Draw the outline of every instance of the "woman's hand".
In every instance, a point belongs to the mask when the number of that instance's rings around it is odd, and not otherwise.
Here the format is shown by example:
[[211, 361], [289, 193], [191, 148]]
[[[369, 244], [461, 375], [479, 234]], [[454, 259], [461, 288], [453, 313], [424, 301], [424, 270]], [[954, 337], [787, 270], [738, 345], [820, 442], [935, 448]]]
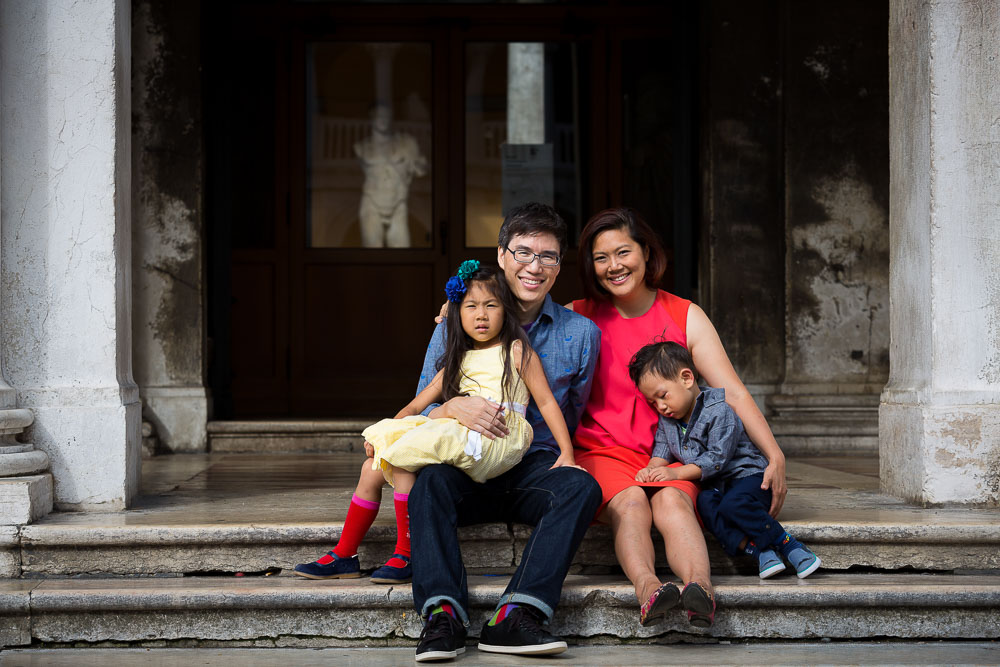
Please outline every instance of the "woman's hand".
[[367, 457], [372, 458], [374, 457], [374, 447], [367, 441], [364, 442], [364, 447]]
[[561, 454], [550, 468], [551, 469], [562, 467], [570, 467], [579, 469], [587, 472], [585, 469], [575, 463], [574, 455], [571, 453], [569, 454]]
[[761, 488], [766, 490], [770, 489], [772, 493], [772, 501], [769, 513], [773, 518], [777, 518], [782, 508], [787, 492], [784, 455], [779, 453], [779, 455], [772, 458], [764, 472]]
[[676, 473], [676, 469], [668, 466], [659, 466], [654, 468], [649, 469], [648, 478], [646, 481], [670, 481], [678, 479]]

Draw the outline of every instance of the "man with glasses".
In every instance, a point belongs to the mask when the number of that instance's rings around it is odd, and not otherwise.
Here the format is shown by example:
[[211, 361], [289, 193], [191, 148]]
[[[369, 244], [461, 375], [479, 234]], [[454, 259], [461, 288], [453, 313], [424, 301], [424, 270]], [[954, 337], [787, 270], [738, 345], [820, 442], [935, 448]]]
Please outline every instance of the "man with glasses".
[[[549, 655], [563, 652], [567, 645], [542, 627], [552, 618], [569, 565], [600, 503], [601, 491], [594, 478], [576, 466], [553, 467], [560, 451], [533, 401], [525, 414], [534, 431], [534, 442], [519, 464], [504, 474], [479, 485], [458, 469], [443, 464], [423, 468], [409, 496], [414, 605], [427, 621], [416, 651], [416, 661], [445, 660], [463, 652], [469, 619], [467, 580], [457, 537], [457, 527], [488, 522], [512, 522], [534, 526], [518, 566], [493, 615], [480, 632], [479, 650], [520, 655]], [[540, 204], [526, 204], [510, 212], [499, 231], [498, 263], [519, 303], [518, 316], [541, 363], [571, 433], [575, 430], [588, 398], [600, 345], [600, 330], [589, 320], [554, 303], [549, 295], [567, 245], [567, 225], [553, 208]], [[491, 439], [506, 434], [502, 406], [480, 397], [456, 397], [426, 412], [432, 417], [450, 417]], [[435, 363], [444, 350], [444, 324], [438, 324], [425, 357], [418, 392], [435, 376]]]

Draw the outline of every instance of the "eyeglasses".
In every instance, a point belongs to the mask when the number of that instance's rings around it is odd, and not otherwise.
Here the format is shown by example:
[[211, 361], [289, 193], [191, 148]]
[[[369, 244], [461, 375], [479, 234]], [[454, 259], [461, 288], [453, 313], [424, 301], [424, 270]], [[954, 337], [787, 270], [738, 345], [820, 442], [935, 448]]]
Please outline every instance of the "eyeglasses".
[[524, 249], [512, 250], [508, 247], [504, 248], [511, 253], [517, 262], [523, 264], [531, 264], [536, 257], [542, 266], [551, 267], [559, 265], [561, 261], [561, 257], [551, 253], [536, 254]]

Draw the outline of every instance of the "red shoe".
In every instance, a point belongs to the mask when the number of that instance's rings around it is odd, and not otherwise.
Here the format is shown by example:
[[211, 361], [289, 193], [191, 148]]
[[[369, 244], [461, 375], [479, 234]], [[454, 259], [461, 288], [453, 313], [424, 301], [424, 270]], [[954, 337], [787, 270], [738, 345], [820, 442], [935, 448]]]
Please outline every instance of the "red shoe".
[[681, 594], [677, 586], [672, 581], [660, 586], [640, 608], [640, 626], [646, 627], [660, 623], [664, 620], [666, 611], [677, 605], [681, 598]]
[[698, 582], [689, 582], [681, 594], [681, 601], [684, 608], [687, 612], [689, 623], [693, 626], [699, 628], [709, 628], [713, 625], [716, 607], [714, 599]]

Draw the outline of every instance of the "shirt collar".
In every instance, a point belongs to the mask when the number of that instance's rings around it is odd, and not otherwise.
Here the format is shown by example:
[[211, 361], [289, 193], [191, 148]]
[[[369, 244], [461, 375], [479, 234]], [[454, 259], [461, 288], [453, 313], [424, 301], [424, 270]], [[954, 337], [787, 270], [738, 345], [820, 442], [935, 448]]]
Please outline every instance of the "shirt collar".
[[701, 393], [695, 402], [701, 402], [703, 406], [707, 407], [725, 401], [725, 389], [701, 386]]
[[542, 317], [546, 317], [550, 322], [555, 320], [558, 313], [555, 309], [563, 307], [555, 304], [549, 294], [546, 294], [543, 304], [538, 317], [535, 321], [537, 323]]

